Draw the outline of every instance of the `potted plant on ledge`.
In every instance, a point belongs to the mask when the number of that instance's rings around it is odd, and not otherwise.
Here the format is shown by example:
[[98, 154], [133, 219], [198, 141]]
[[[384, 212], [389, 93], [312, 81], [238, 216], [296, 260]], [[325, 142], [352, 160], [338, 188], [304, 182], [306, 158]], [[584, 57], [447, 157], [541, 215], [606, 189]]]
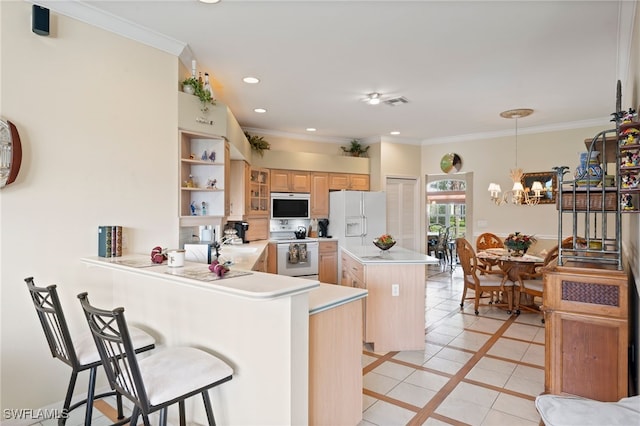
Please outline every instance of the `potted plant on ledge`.
[[270, 150], [270, 144], [261, 136], [250, 135], [246, 130], [244, 133], [252, 149], [253, 150], [257, 151], [260, 156], [264, 156], [264, 150]]
[[365, 147], [360, 144], [359, 140], [353, 139], [349, 147], [341, 147], [342, 151], [347, 154], [354, 157], [365, 157], [370, 147], [369, 145]]
[[215, 105], [215, 101], [214, 101], [210, 92], [204, 89], [204, 84], [193, 76], [186, 79], [182, 82], [183, 92], [197, 96], [200, 100], [202, 104], [201, 110], [204, 112], [208, 111], [208, 105]]

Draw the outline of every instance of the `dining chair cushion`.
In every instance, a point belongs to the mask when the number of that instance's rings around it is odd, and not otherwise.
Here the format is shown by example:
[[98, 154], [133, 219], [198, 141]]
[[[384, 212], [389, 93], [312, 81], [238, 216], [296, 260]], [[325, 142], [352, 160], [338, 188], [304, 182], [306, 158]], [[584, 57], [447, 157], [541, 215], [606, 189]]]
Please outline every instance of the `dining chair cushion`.
[[194, 390], [206, 387], [233, 374], [232, 368], [221, 360], [201, 350], [190, 347], [171, 347], [152, 354], [138, 362], [141, 374], [150, 404], [156, 406], [186, 394]]
[[[73, 337], [74, 344], [76, 351], [76, 355], [80, 364], [85, 365], [91, 364], [96, 362], [100, 362], [100, 356], [96, 346], [96, 344], [90, 331], [80, 333], [79, 335]], [[131, 338], [135, 349], [156, 344], [155, 343], [155, 339], [150, 335], [142, 330], [135, 327], [130, 327]]]
[[522, 281], [524, 288], [538, 292], [542, 293], [543, 291], [543, 280], [539, 279], [524, 279], [526, 280], [522, 280]]
[[551, 395], [541, 395], [536, 397], [535, 405], [545, 426], [591, 426], [614, 425], [640, 425], [640, 396], [623, 398], [616, 402], [604, 402], [578, 397]]
[[[478, 275], [479, 283], [480, 287], [491, 286], [491, 287], [500, 286], [504, 278], [503, 275], [491, 274], [485, 275]], [[505, 280], [504, 285], [506, 287], [510, 287], [515, 284], [509, 280]], [[473, 280], [473, 278], [470, 279]]]

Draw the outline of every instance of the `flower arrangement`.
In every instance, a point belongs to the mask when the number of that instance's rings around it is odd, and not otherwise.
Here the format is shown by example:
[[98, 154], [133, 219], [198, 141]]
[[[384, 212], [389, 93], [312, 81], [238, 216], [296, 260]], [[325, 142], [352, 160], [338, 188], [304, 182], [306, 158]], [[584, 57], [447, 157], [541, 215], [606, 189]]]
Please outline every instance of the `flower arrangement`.
[[516, 232], [511, 234], [506, 238], [504, 243], [505, 247], [511, 250], [515, 251], [519, 251], [526, 252], [529, 247], [538, 240], [533, 236], [526, 235]]

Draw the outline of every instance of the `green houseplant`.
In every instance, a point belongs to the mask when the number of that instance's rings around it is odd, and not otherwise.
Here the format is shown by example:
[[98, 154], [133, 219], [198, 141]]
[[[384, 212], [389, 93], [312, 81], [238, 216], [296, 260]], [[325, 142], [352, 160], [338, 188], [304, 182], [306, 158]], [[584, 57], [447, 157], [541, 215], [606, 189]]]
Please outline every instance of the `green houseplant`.
[[370, 147], [369, 145], [365, 147], [360, 144], [359, 140], [353, 139], [348, 147], [341, 147], [342, 151], [345, 153], [355, 157], [364, 157], [367, 153]]
[[[208, 105], [215, 105], [215, 101], [213, 100], [210, 92], [205, 90], [203, 85], [201, 81], [192, 76], [186, 79], [182, 83], [184, 93], [189, 93], [193, 94], [199, 98], [202, 104], [202, 111], [205, 112], [208, 110]], [[189, 85], [192, 89], [187, 88]]]
[[244, 133], [252, 149], [258, 152], [260, 156], [264, 156], [264, 150], [270, 150], [270, 144], [261, 136], [250, 135], [246, 130]]

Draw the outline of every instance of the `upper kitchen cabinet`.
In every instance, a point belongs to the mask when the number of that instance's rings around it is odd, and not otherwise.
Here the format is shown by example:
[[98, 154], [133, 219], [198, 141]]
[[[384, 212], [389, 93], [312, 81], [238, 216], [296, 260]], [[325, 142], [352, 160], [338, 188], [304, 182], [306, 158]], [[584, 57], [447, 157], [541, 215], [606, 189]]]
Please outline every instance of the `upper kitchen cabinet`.
[[290, 170], [280, 170], [270, 169], [270, 192], [298, 192], [309, 193], [311, 189], [310, 174], [309, 172]]
[[329, 173], [313, 172], [311, 175], [311, 216], [314, 218], [326, 218], [329, 214]]
[[269, 213], [270, 192], [269, 189], [269, 169], [253, 168], [244, 160], [231, 160], [231, 191], [230, 198], [231, 202], [229, 220], [234, 220], [238, 221], [247, 219], [248, 216], [255, 217], [267, 217]]
[[181, 225], [187, 226], [200, 224], [203, 218], [212, 217], [222, 217], [228, 214], [229, 204], [228, 191], [225, 191], [225, 186], [229, 181], [229, 144], [224, 138], [211, 136], [194, 132], [180, 131], [180, 180], [179, 187], [180, 209], [179, 213]]
[[370, 176], [367, 174], [357, 174], [335, 173], [329, 173], [329, 190], [357, 190], [368, 191], [370, 188]]

